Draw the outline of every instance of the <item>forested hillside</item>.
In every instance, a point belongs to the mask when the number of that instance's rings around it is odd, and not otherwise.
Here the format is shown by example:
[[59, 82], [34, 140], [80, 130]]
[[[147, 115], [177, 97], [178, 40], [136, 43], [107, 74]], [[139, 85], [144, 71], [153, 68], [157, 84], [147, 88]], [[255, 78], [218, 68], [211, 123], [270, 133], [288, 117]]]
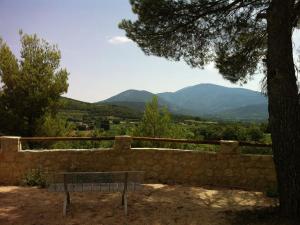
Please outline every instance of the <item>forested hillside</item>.
[[125, 106], [102, 104], [97, 104], [84, 102], [68, 98], [62, 97], [61, 100], [61, 107], [59, 111], [59, 115], [63, 118], [69, 121], [77, 123], [83, 123], [82, 125], [88, 126], [93, 128], [101, 123], [101, 121], [106, 120], [109, 118], [114, 120], [127, 119], [136, 120], [141, 118], [142, 113], [138, 111], [132, 109]]

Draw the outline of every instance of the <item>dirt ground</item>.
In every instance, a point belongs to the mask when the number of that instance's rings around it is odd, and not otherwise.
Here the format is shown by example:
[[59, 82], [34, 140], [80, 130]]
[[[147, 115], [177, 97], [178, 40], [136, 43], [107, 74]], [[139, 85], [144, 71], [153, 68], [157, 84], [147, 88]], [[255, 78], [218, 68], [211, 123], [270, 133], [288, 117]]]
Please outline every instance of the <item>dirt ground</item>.
[[8, 186], [0, 186], [0, 225], [49, 225], [47, 224], [59, 225], [65, 224], [72, 225], [166, 225], [229, 225], [226, 211], [236, 211], [274, 205], [275, 203], [273, 199], [267, 198], [260, 192], [249, 192], [238, 190], [220, 189], [204, 187], [174, 185], [148, 184], [141, 191], [128, 194], [128, 216], [124, 216], [124, 211], [121, 205], [121, 197], [120, 193], [101, 193], [97, 192], [89, 193], [71, 193], [71, 209], [66, 218], [62, 216], [63, 193], [51, 193], [44, 189], [28, 187]]

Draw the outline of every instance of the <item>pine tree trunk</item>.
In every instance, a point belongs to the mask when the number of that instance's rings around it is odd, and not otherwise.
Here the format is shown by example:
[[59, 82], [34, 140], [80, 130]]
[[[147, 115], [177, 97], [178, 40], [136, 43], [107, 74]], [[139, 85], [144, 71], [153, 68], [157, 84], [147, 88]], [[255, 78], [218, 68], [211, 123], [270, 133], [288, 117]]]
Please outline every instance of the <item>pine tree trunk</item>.
[[294, 0], [273, 0], [268, 11], [268, 16], [267, 18], [268, 26], [267, 30], [268, 34], [267, 73], [268, 92], [269, 102], [269, 120], [273, 145], [273, 149], [274, 159], [277, 175], [279, 195], [281, 213], [285, 216], [295, 218], [299, 218], [300, 212], [300, 103], [293, 59], [292, 36], [293, 29], [292, 26], [292, 16]]

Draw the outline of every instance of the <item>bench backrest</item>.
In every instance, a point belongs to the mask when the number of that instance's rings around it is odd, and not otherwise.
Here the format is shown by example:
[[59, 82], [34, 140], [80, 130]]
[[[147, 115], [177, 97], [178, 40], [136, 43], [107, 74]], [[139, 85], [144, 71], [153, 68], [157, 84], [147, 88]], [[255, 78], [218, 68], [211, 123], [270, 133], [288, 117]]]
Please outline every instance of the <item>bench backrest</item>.
[[118, 171], [114, 172], [70, 172], [56, 173], [49, 177], [48, 182], [49, 184], [48, 191], [61, 192], [66, 190], [71, 191], [106, 191], [110, 192], [117, 191], [121, 191], [125, 189], [129, 191], [133, 191], [139, 188], [143, 181], [144, 173], [143, 171]]

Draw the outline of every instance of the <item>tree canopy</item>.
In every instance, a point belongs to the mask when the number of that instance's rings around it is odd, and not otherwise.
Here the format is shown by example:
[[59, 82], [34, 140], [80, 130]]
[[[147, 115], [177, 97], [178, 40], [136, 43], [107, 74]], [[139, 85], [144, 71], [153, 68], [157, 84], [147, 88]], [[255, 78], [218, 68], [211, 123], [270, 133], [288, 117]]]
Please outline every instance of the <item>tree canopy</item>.
[[[202, 67], [209, 62], [214, 61], [216, 66], [224, 78], [232, 82], [244, 82], [259, 69], [264, 69], [264, 62], [266, 58], [267, 44], [267, 30], [266, 13], [271, 0], [203, 0], [199, 1], [193, 0], [158, 0], [154, 1], [150, 0], [131, 0], [132, 10], [138, 17], [137, 21], [123, 20], [119, 25], [120, 28], [125, 30], [128, 37], [137, 43], [146, 54], [160, 56], [176, 61], [183, 60], [192, 67]], [[299, 15], [295, 13], [294, 20], [295, 27], [299, 19]], [[298, 1], [295, 11], [300, 7]]]
[[136, 133], [141, 136], [156, 137], [166, 137], [169, 135], [171, 127], [171, 120], [170, 115], [166, 108], [163, 108], [161, 111], [159, 108], [158, 99], [155, 95], [151, 101], [151, 102], [147, 103], [146, 105], [144, 114], [142, 118], [141, 122], [138, 127]]
[[20, 32], [21, 43], [20, 60], [14, 55], [7, 44], [0, 38], [0, 76], [1, 80], [0, 101], [1, 105], [0, 114], [0, 130], [4, 133], [18, 135], [34, 135], [38, 125], [46, 114], [55, 114], [60, 96], [67, 91], [68, 87], [67, 78], [68, 80], [68, 72], [64, 69], [60, 69], [60, 64], [61, 54], [56, 45], [51, 45], [46, 41], [39, 38], [35, 35], [24, 34]]
[[266, 74], [266, 83], [269, 102], [268, 106], [269, 114], [269, 121], [272, 139], [272, 146], [280, 196], [280, 208], [282, 213], [287, 216], [294, 217], [300, 217], [300, 153], [299, 149], [300, 143], [300, 102], [293, 53], [292, 33], [299, 24], [300, 12], [300, 0], [155, 0], [130, 0], [132, 10], [137, 16], [135, 21], [124, 20], [119, 24], [120, 28], [125, 30], [128, 37], [137, 43], [140, 48], [148, 55], [154, 55], [177, 61], [183, 60], [192, 67], [202, 67], [213, 60], [217, 68], [224, 78], [232, 82], [245, 82], [260, 69]]

